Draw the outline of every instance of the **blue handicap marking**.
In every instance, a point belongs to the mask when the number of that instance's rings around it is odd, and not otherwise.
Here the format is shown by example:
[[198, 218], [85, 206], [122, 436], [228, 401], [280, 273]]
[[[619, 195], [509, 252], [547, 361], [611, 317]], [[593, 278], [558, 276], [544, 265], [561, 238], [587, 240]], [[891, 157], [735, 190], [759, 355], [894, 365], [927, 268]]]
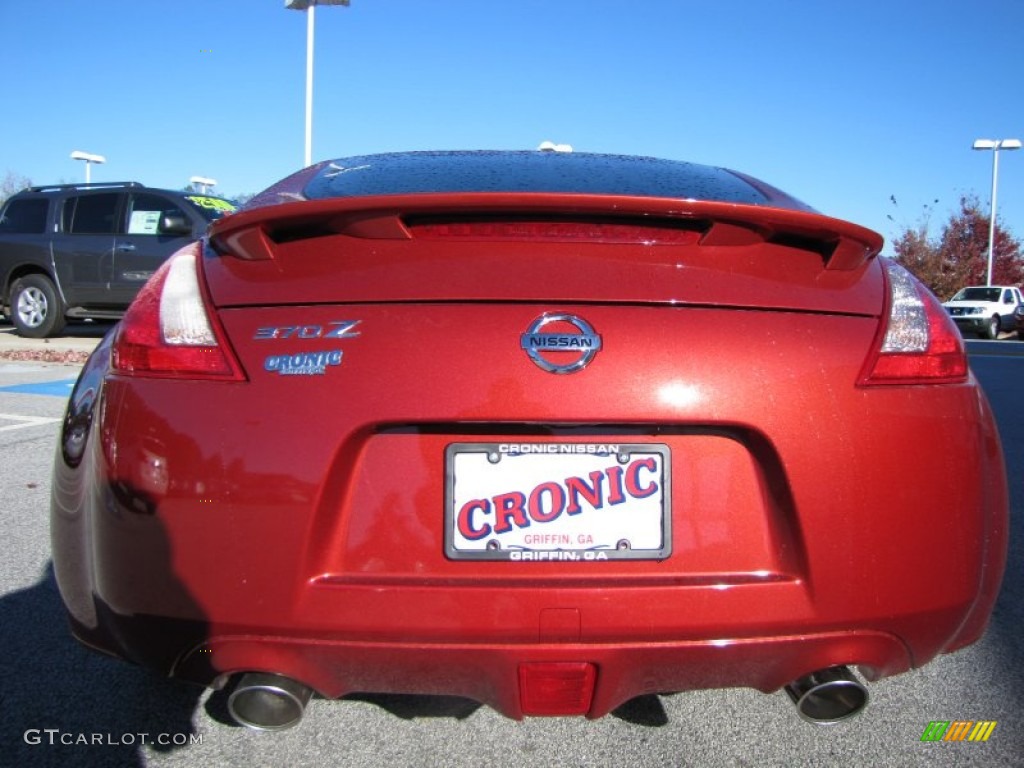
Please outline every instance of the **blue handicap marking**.
[[56, 396], [65, 398], [69, 396], [76, 381], [75, 378], [63, 380], [6, 386], [0, 387], [0, 392], [6, 392]]

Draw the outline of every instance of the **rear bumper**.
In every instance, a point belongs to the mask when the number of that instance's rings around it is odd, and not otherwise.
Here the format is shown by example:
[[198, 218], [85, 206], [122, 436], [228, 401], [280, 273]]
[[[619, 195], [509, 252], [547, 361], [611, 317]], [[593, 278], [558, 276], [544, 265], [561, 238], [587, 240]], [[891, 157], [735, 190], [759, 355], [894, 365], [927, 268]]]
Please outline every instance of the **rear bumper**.
[[[463, 696], [481, 702], [512, 718], [545, 713], [531, 711], [522, 669], [538, 665], [581, 664], [593, 667], [594, 684], [581, 694], [581, 707], [572, 713], [596, 718], [643, 694], [745, 686], [769, 693], [815, 670], [842, 665], [856, 666], [869, 681], [900, 673], [929, 660], [933, 655], [975, 642], [984, 630], [1003, 570], [997, 558], [985, 572], [976, 601], [947, 603], [951, 585], [940, 580], [929, 595], [871, 595], [876, 612], [825, 630], [821, 616], [830, 606], [815, 607], [812, 589], [795, 582], [731, 586], [566, 589], [375, 586], [305, 584], [295, 602], [277, 614], [276, 626], [238, 626], [212, 620], [117, 614], [104, 603], [95, 604], [93, 628], [72, 621], [76, 637], [95, 649], [201, 685], [219, 687], [233, 674], [254, 671], [270, 672], [297, 680], [329, 699], [360, 692]], [[853, 609], [865, 596], [854, 579], [845, 595], [833, 594], [828, 601]], [[903, 598], [932, 605], [928, 610], [909, 608]], [[166, 595], [181, 610], [184, 593]]]
[[[577, 709], [557, 712], [600, 718], [636, 696], [715, 688], [751, 687], [768, 694], [810, 672], [844, 663], [856, 664], [869, 681], [908, 670], [912, 663], [906, 647], [896, 636], [878, 632], [852, 631], [810, 635], [620, 644], [542, 643], [512, 644], [352, 642], [272, 636], [228, 635], [209, 638], [192, 647], [166, 671], [178, 678], [220, 688], [231, 674], [257, 670], [280, 674], [303, 683], [327, 699], [360, 692], [458, 696], [480, 702], [513, 719], [551, 713], [532, 709], [538, 698], [530, 682], [564, 666], [589, 667], [590, 679], [579, 684]], [[98, 643], [96, 634], [73, 624], [75, 636], [93, 649], [117, 655], [122, 651], [106, 647], [114, 635], [132, 648], [147, 648], [146, 658], [134, 659], [152, 667], [158, 655], [168, 660], [173, 656], [160, 649], [170, 639], [196, 638], [194, 626], [172, 620], [108, 617], [104, 631], [112, 633]]]
[[707, 642], [674, 642], [628, 645], [570, 645], [550, 644], [510, 645], [416, 645], [294, 641], [224, 637], [186, 658], [178, 672], [185, 678], [205, 654], [212, 657], [217, 667], [241, 671], [255, 668], [281, 670], [330, 698], [359, 691], [455, 695], [479, 701], [512, 718], [541, 713], [529, 711], [529, 682], [522, 677], [524, 668], [531, 667], [542, 673], [547, 665], [582, 663], [593, 665], [594, 683], [581, 691], [579, 714], [597, 718], [639, 695], [701, 689], [745, 686], [771, 692], [810, 671], [834, 665], [836, 658], [857, 659], [869, 678], [898, 673], [910, 667], [905, 649], [896, 638], [876, 633], [841, 633], [832, 635], [769, 638]]

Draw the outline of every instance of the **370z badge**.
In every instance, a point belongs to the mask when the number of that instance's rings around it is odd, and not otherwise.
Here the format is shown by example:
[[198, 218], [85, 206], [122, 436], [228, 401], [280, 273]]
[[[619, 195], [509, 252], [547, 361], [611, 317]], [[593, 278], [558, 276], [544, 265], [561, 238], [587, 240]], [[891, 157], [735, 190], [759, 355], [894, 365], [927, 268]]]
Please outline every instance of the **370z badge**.
[[[533, 362], [544, 371], [557, 374], [567, 374], [577, 372], [588, 366], [602, 346], [601, 336], [597, 334], [591, 325], [578, 316], [565, 313], [547, 313], [533, 321], [520, 340], [521, 347]], [[577, 332], [568, 332], [570, 327]]]

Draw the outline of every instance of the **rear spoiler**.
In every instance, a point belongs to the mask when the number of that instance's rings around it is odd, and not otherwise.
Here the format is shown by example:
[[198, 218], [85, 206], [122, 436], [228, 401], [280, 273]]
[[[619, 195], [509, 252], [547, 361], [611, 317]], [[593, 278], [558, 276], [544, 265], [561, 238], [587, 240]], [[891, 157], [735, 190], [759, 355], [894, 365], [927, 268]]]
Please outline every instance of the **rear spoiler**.
[[624, 219], [700, 231], [698, 246], [749, 246], [767, 242], [819, 253], [827, 270], [847, 271], [857, 269], [879, 253], [884, 243], [882, 236], [858, 225], [812, 212], [730, 203], [619, 196], [537, 193], [460, 193], [456, 194], [406, 195], [308, 200], [240, 210], [213, 223], [208, 239], [219, 254], [252, 261], [274, 260], [278, 244], [304, 239], [337, 235], [368, 239], [415, 240], [414, 230], [406, 223], [419, 217], [463, 219], [467, 216], [501, 219], [538, 217], [570, 222], [574, 217], [613, 222]]

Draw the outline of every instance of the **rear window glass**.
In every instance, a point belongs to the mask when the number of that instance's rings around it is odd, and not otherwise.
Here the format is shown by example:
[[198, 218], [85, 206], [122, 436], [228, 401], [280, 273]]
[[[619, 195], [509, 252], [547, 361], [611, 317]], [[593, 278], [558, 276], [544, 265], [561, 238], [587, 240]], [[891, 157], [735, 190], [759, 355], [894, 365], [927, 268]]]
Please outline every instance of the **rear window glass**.
[[120, 193], [104, 193], [69, 197], [65, 202], [63, 214], [63, 231], [75, 234], [114, 234], [117, 230], [117, 220], [116, 215], [120, 197]]
[[418, 152], [354, 157], [327, 163], [305, 189], [306, 198], [432, 193], [487, 192], [533, 192], [626, 195], [724, 201], [757, 205], [768, 204], [767, 195], [743, 178], [725, 169], [684, 162], [650, 158], [580, 153], [514, 152]]
[[0, 216], [0, 232], [9, 233], [38, 234], [43, 233], [45, 229], [48, 207], [48, 200], [40, 198], [10, 200]]

